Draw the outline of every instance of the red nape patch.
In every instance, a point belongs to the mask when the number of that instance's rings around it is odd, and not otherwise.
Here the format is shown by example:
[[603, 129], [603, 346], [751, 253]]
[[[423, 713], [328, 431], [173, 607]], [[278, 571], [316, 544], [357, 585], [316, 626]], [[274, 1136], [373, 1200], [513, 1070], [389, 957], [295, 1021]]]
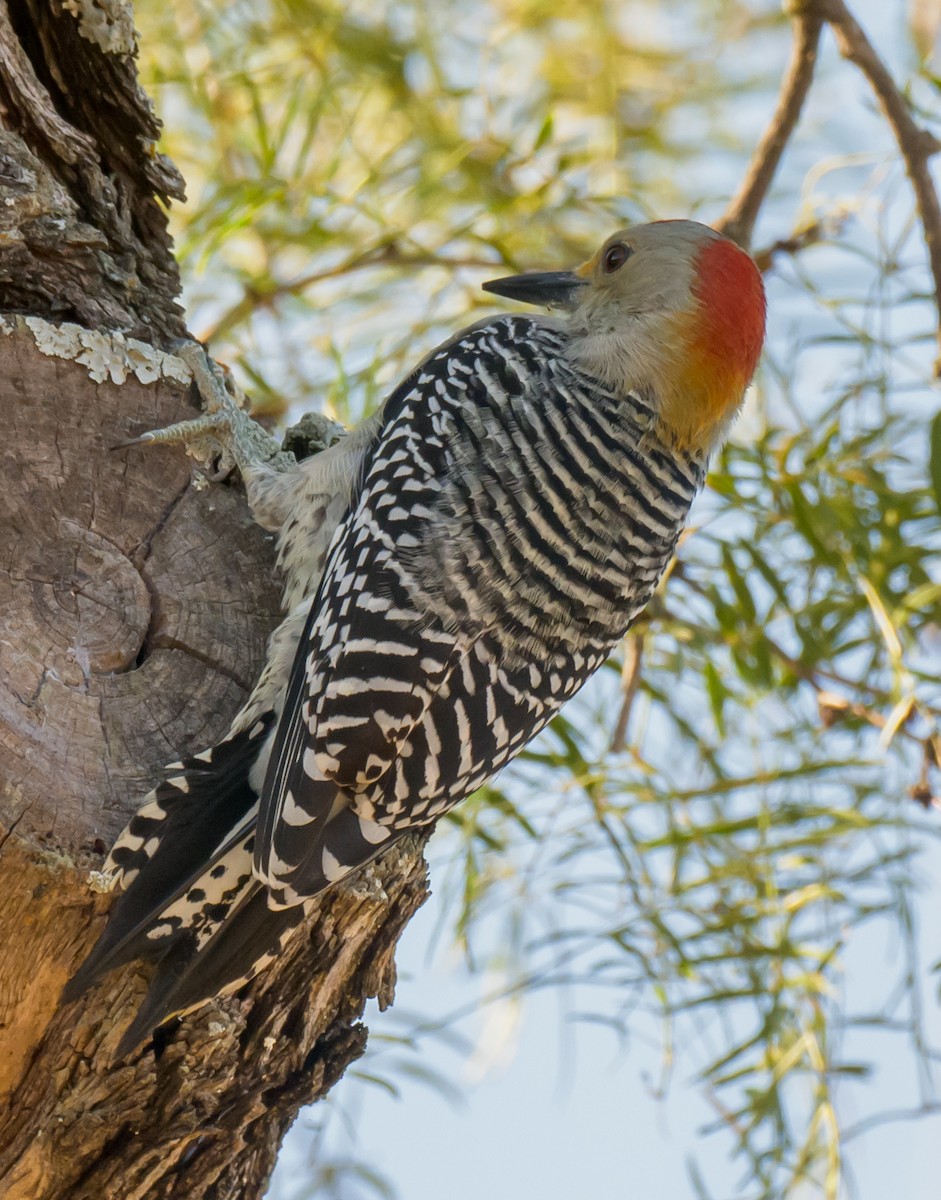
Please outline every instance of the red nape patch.
[[699, 255], [693, 292], [702, 305], [703, 333], [699, 348], [715, 358], [724, 358], [730, 368], [747, 382], [752, 376], [760, 355], [765, 333], [766, 303], [762, 277], [754, 261], [734, 243], [725, 238], [709, 239]]

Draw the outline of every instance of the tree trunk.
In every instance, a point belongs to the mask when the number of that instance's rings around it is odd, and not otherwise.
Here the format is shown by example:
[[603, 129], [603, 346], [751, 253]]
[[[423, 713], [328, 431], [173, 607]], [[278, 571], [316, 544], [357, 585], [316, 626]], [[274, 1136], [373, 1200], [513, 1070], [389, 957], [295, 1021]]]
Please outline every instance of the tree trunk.
[[284, 957], [241, 996], [207, 1006], [122, 1064], [113, 1062], [113, 1048], [145, 989], [143, 965], [115, 972], [83, 1002], [58, 1011], [58, 994], [102, 927], [109, 900], [91, 890], [88, 875], [167, 761], [209, 746], [223, 733], [259, 669], [279, 608], [271, 542], [252, 524], [240, 488], [193, 483], [190, 463], [178, 449], [108, 450], [127, 435], [193, 415], [187, 367], [167, 349], [183, 331], [177, 271], [161, 203], [182, 194], [173, 164], [152, 151], [159, 127], [135, 79], [130, 9], [78, 0], [0, 0], [0, 431], [6, 505], [0, 519], [0, 890], [0, 1194], [7, 1200], [191, 1197], [249, 1200], [262, 1192], [283, 1134], [300, 1106], [324, 1094], [366, 1043], [359, 1019], [368, 996], [392, 1001], [395, 941], [426, 895], [424, 863], [416, 843], [392, 850], [375, 868], [385, 892], [332, 891]]

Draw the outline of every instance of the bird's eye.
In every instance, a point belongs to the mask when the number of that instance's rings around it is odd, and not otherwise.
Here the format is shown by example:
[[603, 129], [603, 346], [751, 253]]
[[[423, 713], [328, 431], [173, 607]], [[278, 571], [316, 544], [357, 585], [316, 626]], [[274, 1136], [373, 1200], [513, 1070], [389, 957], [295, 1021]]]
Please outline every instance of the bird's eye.
[[603, 271], [607, 274], [614, 273], [626, 262], [633, 252], [630, 247], [622, 243], [615, 243], [605, 250], [602, 262]]

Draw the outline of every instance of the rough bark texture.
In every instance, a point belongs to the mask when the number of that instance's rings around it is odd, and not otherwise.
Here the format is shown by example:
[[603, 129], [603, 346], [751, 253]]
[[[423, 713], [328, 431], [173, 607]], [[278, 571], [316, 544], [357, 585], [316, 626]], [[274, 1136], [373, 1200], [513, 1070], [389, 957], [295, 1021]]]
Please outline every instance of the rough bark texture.
[[0, 311], [54, 315], [92, 327], [120, 327], [140, 337], [180, 337], [185, 331], [179, 304], [179, 275], [172, 255], [163, 203], [183, 196], [183, 180], [166, 156], [153, 152], [160, 126], [137, 81], [131, 54], [135, 46], [131, 8], [121, 0], [67, 0], [8, 0], [0, 3], [0, 236]]
[[212, 743], [225, 728], [254, 679], [279, 607], [271, 543], [250, 521], [240, 487], [194, 482], [190, 463], [179, 449], [108, 451], [123, 436], [192, 415], [193, 403], [180, 361], [153, 348], [181, 330], [176, 273], [159, 199], [180, 190], [173, 168], [151, 152], [157, 126], [136, 83], [122, 4], [0, 0], [0, 311], [0, 470], [6, 498], [0, 518], [0, 1055], [0, 1195], [6, 1200], [70, 1200], [82, 1197], [251, 1199], [261, 1194], [283, 1134], [300, 1105], [323, 1094], [362, 1050], [366, 1033], [358, 1022], [367, 996], [391, 1000], [396, 939], [427, 893], [420, 847], [401, 847], [373, 869], [386, 890], [332, 892], [287, 955], [242, 997], [210, 1005], [122, 1064], [113, 1062], [113, 1047], [145, 988], [143, 966], [116, 972], [83, 1003], [58, 1011], [58, 993], [100, 930], [110, 901], [88, 887], [88, 874], [167, 761]]

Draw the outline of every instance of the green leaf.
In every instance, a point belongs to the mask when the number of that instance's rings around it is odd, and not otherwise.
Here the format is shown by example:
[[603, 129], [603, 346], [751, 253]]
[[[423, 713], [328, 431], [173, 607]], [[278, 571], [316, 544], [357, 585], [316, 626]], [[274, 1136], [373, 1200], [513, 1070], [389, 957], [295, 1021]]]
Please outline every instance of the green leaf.
[[930, 435], [930, 447], [929, 468], [932, 487], [937, 507], [941, 512], [941, 411], [932, 420]]
[[716, 668], [712, 662], [708, 660], [704, 669], [704, 679], [713, 716], [718, 731], [723, 738], [727, 735], [724, 716], [724, 706], [727, 692]]

